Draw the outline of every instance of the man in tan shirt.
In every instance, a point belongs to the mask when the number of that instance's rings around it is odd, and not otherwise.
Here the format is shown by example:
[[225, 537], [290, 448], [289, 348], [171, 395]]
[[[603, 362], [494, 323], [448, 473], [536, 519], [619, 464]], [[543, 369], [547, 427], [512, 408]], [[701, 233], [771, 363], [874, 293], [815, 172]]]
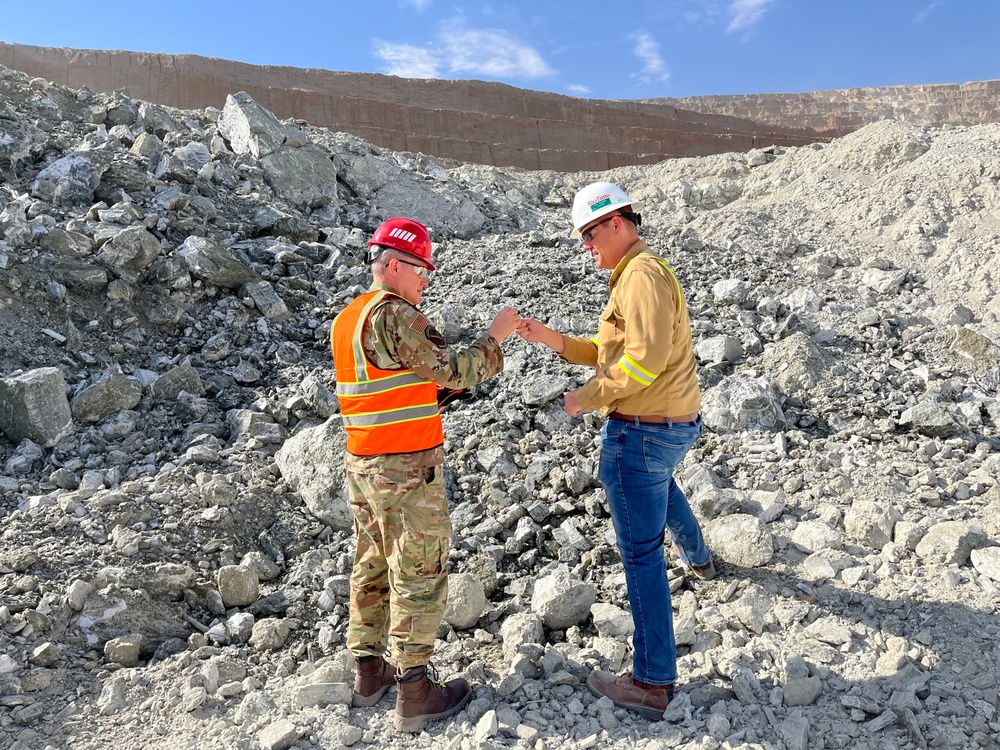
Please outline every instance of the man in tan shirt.
[[607, 418], [603, 427], [599, 476], [606, 493], [624, 567], [635, 629], [633, 671], [617, 677], [601, 670], [591, 673], [587, 684], [592, 693], [653, 720], [661, 718], [671, 697], [676, 676], [676, 654], [663, 544], [668, 529], [682, 564], [704, 581], [715, 576], [714, 564], [686, 498], [672, 476], [674, 469], [701, 434], [700, 401], [688, 311], [678, 279], [666, 261], [653, 253], [638, 235], [641, 205], [614, 184], [598, 181], [577, 192], [572, 209], [573, 238], [581, 238], [600, 268], [612, 270], [609, 300], [602, 313], [597, 336], [591, 339], [564, 336], [534, 319], [523, 318], [517, 332], [526, 340], [546, 344], [568, 362], [595, 367], [595, 373], [582, 388], [564, 393], [564, 409], [571, 416], [599, 409]]

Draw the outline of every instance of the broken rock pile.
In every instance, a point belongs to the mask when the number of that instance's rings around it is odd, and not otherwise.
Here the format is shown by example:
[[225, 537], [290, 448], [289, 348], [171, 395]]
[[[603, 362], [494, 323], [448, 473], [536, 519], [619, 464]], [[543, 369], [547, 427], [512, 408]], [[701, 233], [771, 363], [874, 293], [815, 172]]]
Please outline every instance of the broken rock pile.
[[[1000, 488], [998, 302], [994, 268], [1000, 245], [1000, 126], [922, 130], [882, 121], [827, 145], [685, 159], [603, 173], [525, 172], [451, 163], [379, 149], [355, 137], [278, 119], [238, 92], [219, 110], [177, 111], [129, 98], [64, 88], [0, 68], [0, 745], [18, 750], [129, 748], [337, 748], [341, 747], [554, 748], [995, 748], [1000, 731]], [[607, 278], [566, 234], [574, 190], [595, 179], [614, 180], [647, 205], [643, 233], [672, 263], [686, 291], [695, 333], [706, 432], [677, 473], [701, 519], [722, 574], [707, 584], [687, 576], [668, 548], [681, 685], [662, 721], [650, 722], [593, 697], [583, 685], [590, 670], [629, 668], [631, 621], [620, 559], [597, 472], [600, 416], [566, 417], [559, 396], [589, 374], [515, 338], [505, 342], [505, 372], [446, 410], [446, 476], [454, 529], [449, 603], [435, 658], [441, 672], [463, 674], [477, 687], [467, 709], [412, 739], [393, 732], [391, 699], [374, 708], [350, 709], [352, 665], [344, 646], [353, 545], [328, 339], [332, 317], [369, 284], [362, 253], [371, 230], [390, 215], [412, 216], [431, 227], [438, 268], [422, 305], [450, 343], [468, 344], [504, 303], [574, 335], [590, 335], [607, 294]]]

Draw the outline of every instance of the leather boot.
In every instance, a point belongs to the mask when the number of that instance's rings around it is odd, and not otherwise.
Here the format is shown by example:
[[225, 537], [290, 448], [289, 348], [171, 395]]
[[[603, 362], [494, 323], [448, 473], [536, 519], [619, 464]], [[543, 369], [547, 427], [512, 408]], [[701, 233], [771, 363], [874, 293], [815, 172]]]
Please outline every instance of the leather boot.
[[684, 563], [676, 543], [672, 543], [672, 548], [674, 553], [677, 557], [680, 564], [685, 570], [690, 570], [695, 576], [704, 581], [708, 581], [714, 579], [717, 573], [713, 558], [710, 554], [708, 561], [701, 565], [691, 565]]
[[673, 684], [655, 685], [636, 680], [631, 672], [617, 677], [610, 673], [598, 670], [591, 673], [587, 681], [587, 686], [591, 693], [598, 697], [605, 696], [611, 699], [615, 705], [637, 713], [653, 721], [661, 720], [668, 704], [673, 696]]
[[395, 723], [396, 729], [401, 732], [418, 732], [430, 721], [450, 716], [461, 710], [471, 700], [471, 687], [465, 679], [459, 678], [443, 683], [428, 678], [427, 670], [425, 666], [411, 668], [397, 676], [397, 697]]
[[367, 656], [356, 659], [356, 673], [352, 703], [353, 707], [369, 707], [375, 705], [389, 688], [395, 684], [395, 670], [382, 656]]

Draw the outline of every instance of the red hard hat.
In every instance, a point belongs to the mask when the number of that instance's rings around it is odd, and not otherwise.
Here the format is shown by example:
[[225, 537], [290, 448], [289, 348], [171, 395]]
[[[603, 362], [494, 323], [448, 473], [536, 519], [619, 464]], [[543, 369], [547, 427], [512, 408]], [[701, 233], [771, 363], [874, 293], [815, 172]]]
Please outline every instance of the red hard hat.
[[367, 243], [370, 247], [376, 245], [390, 247], [418, 258], [431, 270], [436, 270], [431, 260], [431, 243], [428, 231], [425, 226], [413, 220], [405, 218], [392, 218], [383, 222], [375, 231], [372, 237]]

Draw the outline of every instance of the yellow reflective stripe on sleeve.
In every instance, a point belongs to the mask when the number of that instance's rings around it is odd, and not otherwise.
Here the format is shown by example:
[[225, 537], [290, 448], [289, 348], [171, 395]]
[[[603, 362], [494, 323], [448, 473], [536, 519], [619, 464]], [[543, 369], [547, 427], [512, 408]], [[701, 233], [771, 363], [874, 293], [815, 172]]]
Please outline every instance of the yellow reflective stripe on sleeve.
[[343, 417], [343, 423], [347, 426], [357, 427], [378, 425], [382, 426], [417, 420], [435, 416], [439, 414], [439, 408], [436, 402], [434, 404], [409, 407], [400, 409], [394, 409], [385, 411], [351, 415]]
[[599, 343], [597, 335], [590, 337], [589, 340], [590, 341], [597, 347]]
[[624, 371], [634, 380], [644, 386], [650, 385], [658, 376], [642, 367], [626, 354], [619, 359], [617, 365]]

